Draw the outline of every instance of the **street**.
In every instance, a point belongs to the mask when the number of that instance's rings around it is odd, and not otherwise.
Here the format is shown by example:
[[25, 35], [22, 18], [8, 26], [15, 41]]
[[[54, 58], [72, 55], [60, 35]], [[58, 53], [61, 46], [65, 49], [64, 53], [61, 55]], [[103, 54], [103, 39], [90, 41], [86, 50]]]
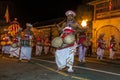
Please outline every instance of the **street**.
[[77, 56], [75, 56], [75, 60], [73, 70], [74, 68], [74, 72], [72, 73], [68, 73], [66, 68], [61, 71], [57, 71], [57, 67], [55, 62], [55, 58], [53, 54], [49, 54], [45, 55], [44, 54], [39, 57], [40, 56], [33, 56], [30, 62], [18, 62], [18, 59], [14, 58], [11, 58], [5, 55], [6, 56], [0, 56], [0, 80], [119, 80], [120, 78], [120, 64], [115, 63], [111, 63], [106, 60], [107, 61], [100, 61], [95, 58], [90, 57], [86, 57], [86, 63], [80, 63], [77, 58]]

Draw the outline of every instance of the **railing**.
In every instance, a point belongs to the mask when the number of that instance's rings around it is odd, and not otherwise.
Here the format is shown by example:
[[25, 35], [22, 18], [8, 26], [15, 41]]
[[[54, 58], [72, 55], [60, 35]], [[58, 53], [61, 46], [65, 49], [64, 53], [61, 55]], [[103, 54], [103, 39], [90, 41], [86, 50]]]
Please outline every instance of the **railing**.
[[105, 18], [114, 17], [112, 16], [116, 17], [114, 16], [120, 16], [120, 10], [113, 10], [115, 11], [111, 11], [100, 13], [96, 14], [96, 19]]

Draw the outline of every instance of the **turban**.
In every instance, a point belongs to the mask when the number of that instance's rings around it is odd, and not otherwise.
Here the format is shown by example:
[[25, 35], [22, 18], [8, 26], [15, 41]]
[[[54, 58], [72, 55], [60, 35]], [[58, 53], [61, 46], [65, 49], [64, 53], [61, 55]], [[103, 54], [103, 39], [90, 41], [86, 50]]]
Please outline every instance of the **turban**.
[[32, 24], [28, 23], [26, 23], [26, 26], [30, 27], [34, 26]]
[[65, 15], [68, 16], [69, 15], [73, 15], [75, 18], [76, 14], [74, 11], [70, 10], [69, 10], [67, 11], [66, 11]]

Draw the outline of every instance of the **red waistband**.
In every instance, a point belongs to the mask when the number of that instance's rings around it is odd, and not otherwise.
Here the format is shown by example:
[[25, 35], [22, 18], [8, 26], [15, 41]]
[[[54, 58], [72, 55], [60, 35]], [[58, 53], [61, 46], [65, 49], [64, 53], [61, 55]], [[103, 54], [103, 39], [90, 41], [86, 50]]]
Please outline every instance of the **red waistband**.
[[62, 48], [58, 48], [58, 50], [64, 49], [70, 47], [74, 46], [74, 43], [71, 44]]

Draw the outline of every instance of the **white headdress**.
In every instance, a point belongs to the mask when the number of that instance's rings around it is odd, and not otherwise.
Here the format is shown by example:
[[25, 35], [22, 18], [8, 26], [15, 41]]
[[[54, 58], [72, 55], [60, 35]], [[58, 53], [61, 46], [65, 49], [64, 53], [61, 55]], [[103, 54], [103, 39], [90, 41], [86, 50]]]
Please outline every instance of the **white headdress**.
[[31, 27], [33, 27], [33, 25], [29, 23], [26, 23], [26, 26]]
[[75, 18], [76, 14], [74, 11], [70, 10], [69, 10], [67, 11], [66, 11], [65, 15], [68, 16], [69, 15], [73, 15]]

